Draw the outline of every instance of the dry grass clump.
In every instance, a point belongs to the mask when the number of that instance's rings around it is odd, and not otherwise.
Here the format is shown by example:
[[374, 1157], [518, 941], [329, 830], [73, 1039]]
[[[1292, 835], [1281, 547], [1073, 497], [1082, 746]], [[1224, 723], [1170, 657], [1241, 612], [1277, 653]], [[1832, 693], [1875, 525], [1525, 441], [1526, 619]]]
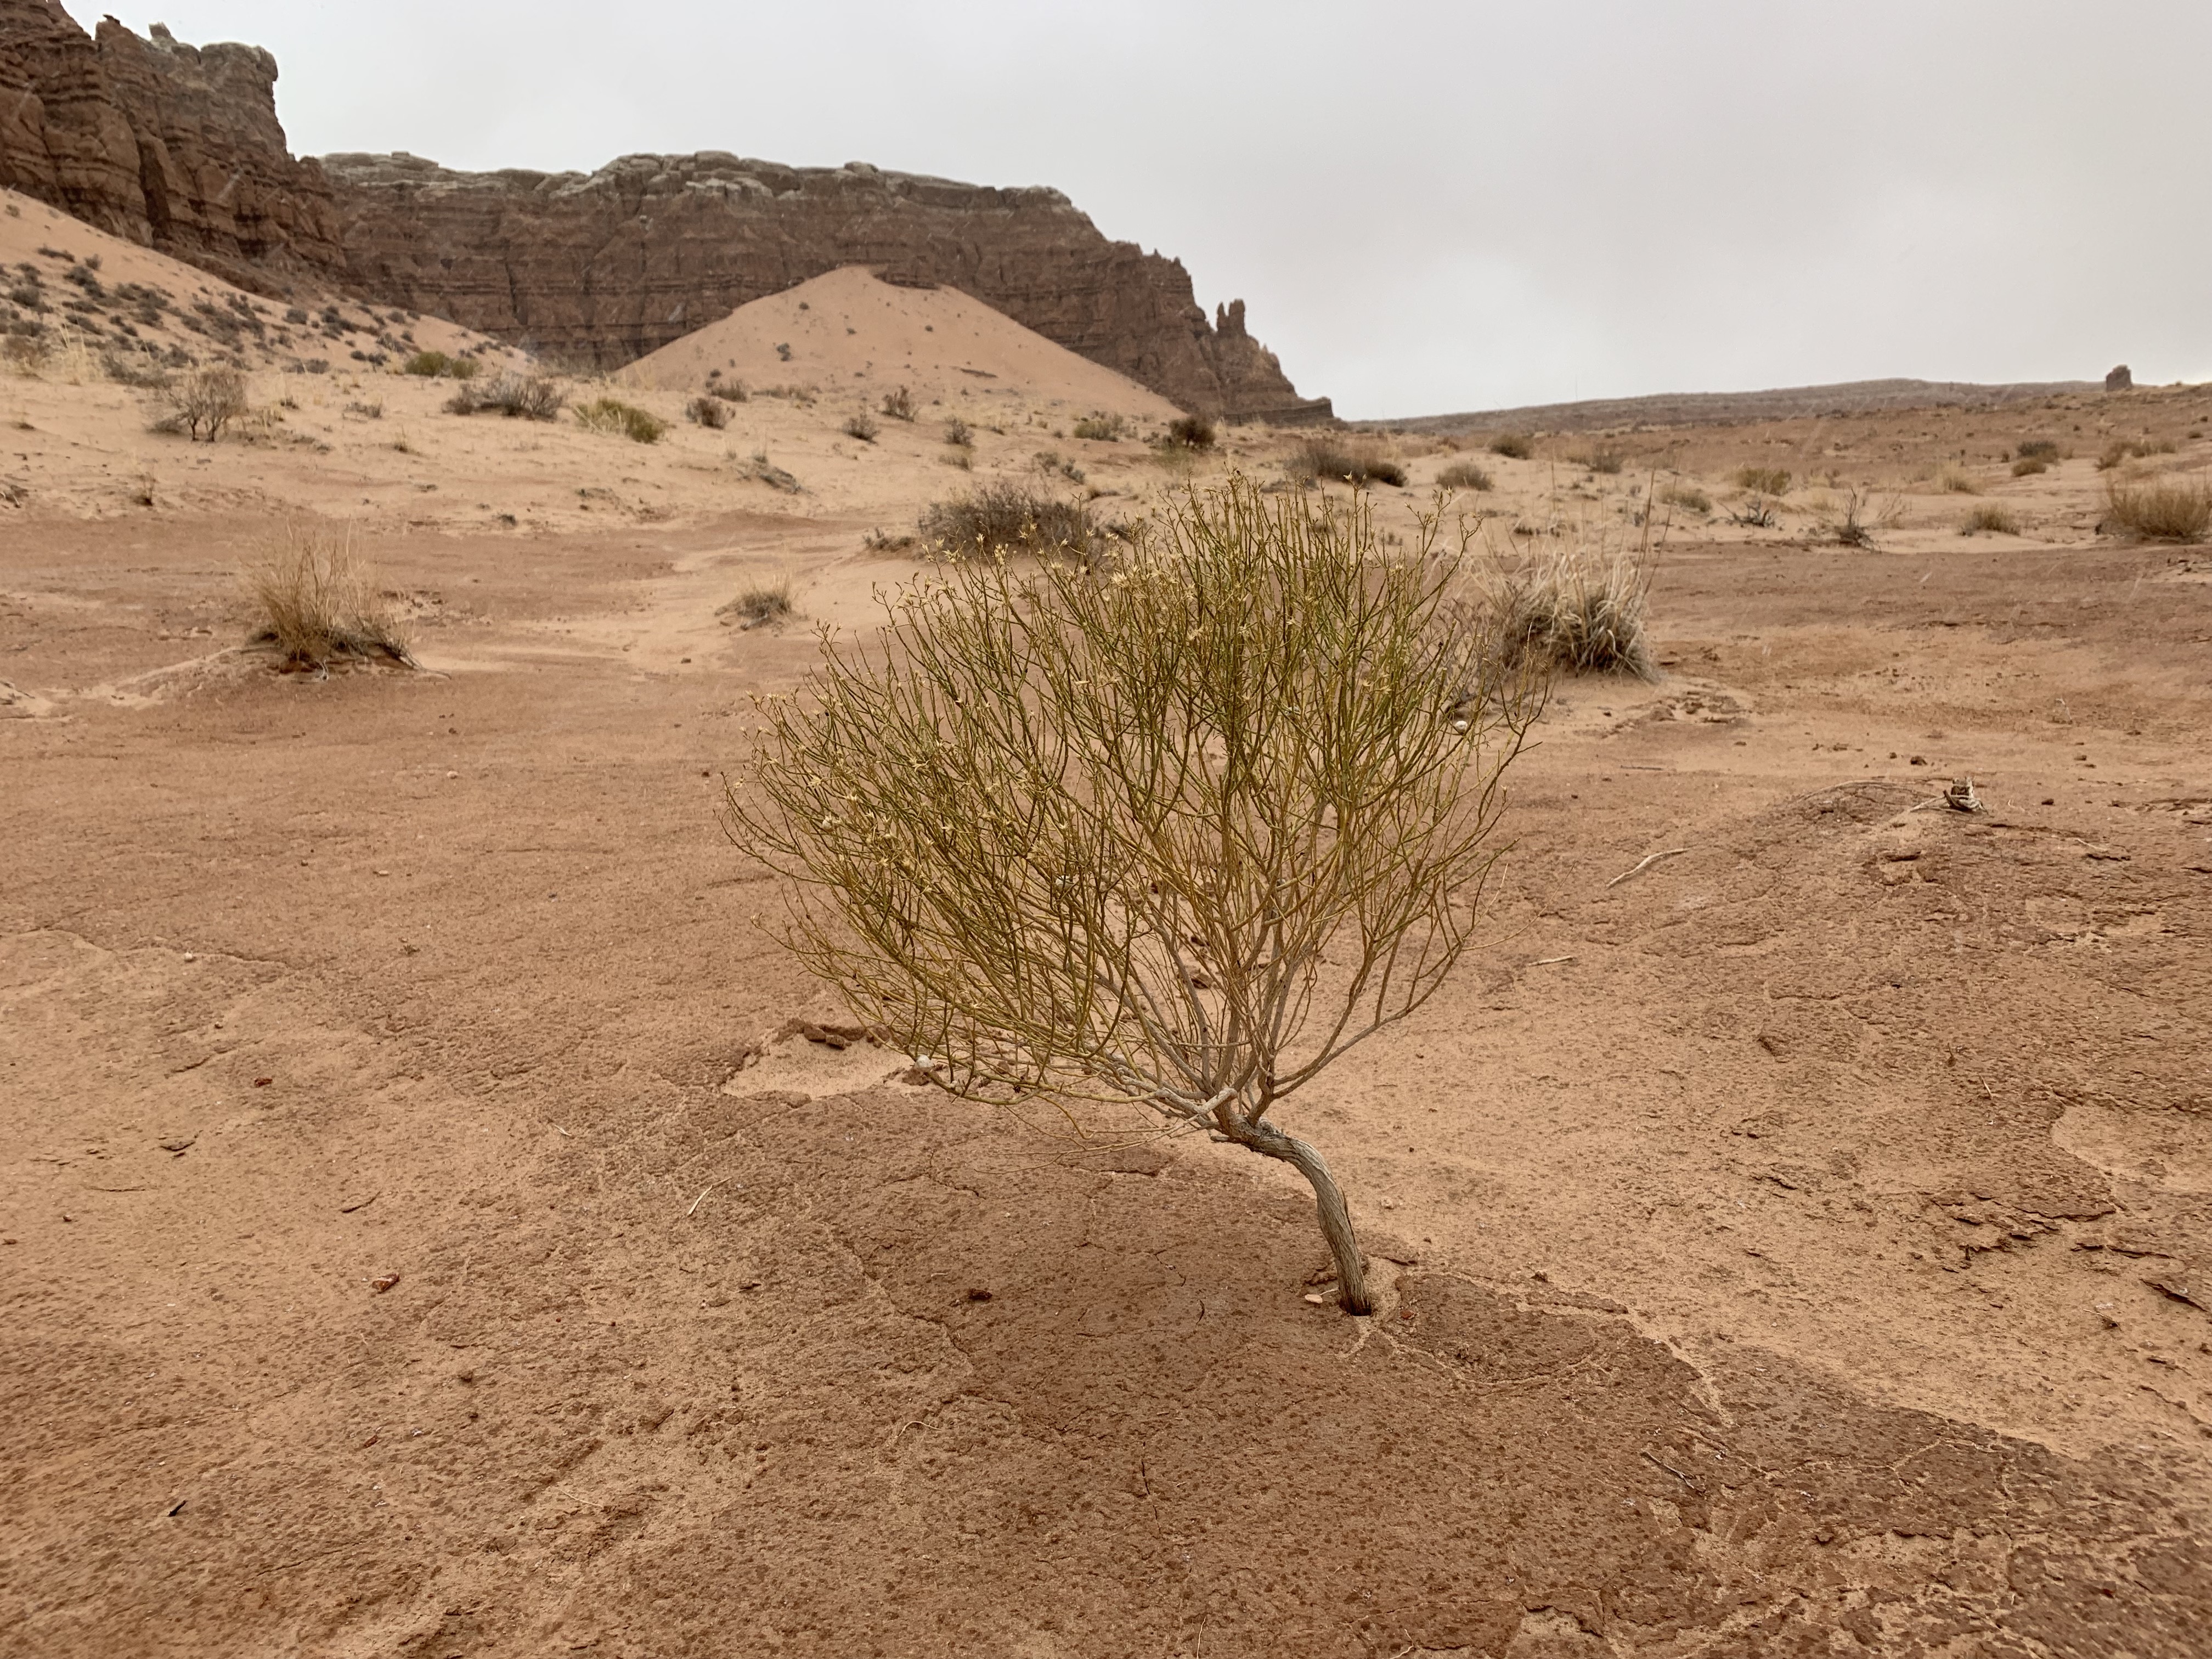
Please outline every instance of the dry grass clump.
[[1618, 475], [1623, 471], [1626, 458], [1622, 452], [1611, 449], [1600, 449], [1579, 458], [1580, 463], [1594, 474], [1610, 476]]
[[1934, 476], [1934, 484], [1941, 492], [1974, 495], [1984, 493], [1982, 485], [1968, 469], [1960, 463], [1947, 461], [1939, 465]]
[[1902, 517], [1903, 500], [1894, 495], [1877, 506], [1869, 491], [1851, 488], [1847, 489], [1840, 512], [1832, 514], [1822, 527], [1838, 544], [1859, 548], [1873, 548], [1876, 532], [1888, 527]]
[[1451, 464], [1440, 470], [1436, 477], [1437, 486], [1448, 489], [1486, 492], [1494, 489], [1494, 482], [1491, 474], [1474, 463], [1463, 461]]
[[505, 373], [483, 386], [465, 382], [444, 406], [447, 412], [464, 416], [494, 411], [507, 418], [524, 418], [544, 422], [554, 421], [567, 402], [567, 392], [549, 377]]
[[2100, 456], [2096, 464], [2098, 470], [2108, 471], [2131, 459], [2176, 453], [2176, 447], [2171, 441], [2121, 440], [2111, 443]]
[[879, 428], [875, 421], [865, 411], [860, 411], [848, 418], [843, 423], [842, 429], [847, 435], [860, 441], [873, 443], [878, 435]]
[[313, 524], [293, 524], [283, 542], [266, 562], [246, 573], [246, 586], [261, 619], [249, 642], [273, 648], [283, 667], [327, 670], [331, 662], [348, 658], [366, 661], [386, 659], [409, 666], [416, 665], [403, 627], [368, 569], [355, 556], [349, 530]]
[[957, 449], [966, 450], [973, 448], [973, 432], [968, 422], [957, 417], [953, 417], [946, 421], [944, 441], [947, 446]]
[[246, 383], [243, 374], [234, 368], [217, 367], [196, 369], [179, 377], [157, 390], [168, 415], [155, 422], [155, 430], [185, 433], [191, 441], [214, 442], [230, 422], [247, 414]]
[[917, 419], [917, 410], [908, 387], [902, 386], [883, 398], [880, 407], [882, 414], [888, 417], [911, 423]]
[[712, 429], [719, 430], [726, 428], [731, 418], [729, 404], [717, 396], [707, 395], [692, 398], [685, 406], [686, 417], [694, 423]]
[[409, 375], [427, 378], [446, 378], [463, 381], [472, 380], [479, 373], [480, 366], [477, 359], [465, 356], [452, 356], [439, 350], [423, 350], [415, 354], [402, 365], [402, 372]]
[[2015, 448], [2015, 459], [2023, 461], [2034, 461], [2054, 462], [2060, 458], [2060, 447], [2056, 441], [2042, 439], [2023, 441]]
[[1097, 531], [1085, 506], [1010, 483], [992, 483], [947, 501], [933, 503], [922, 514], [918, 526], [924, 542], [952, 556], [1019, 552], [1064, 551], [1086, 559]]
[[1778, 497], [1788, 493], [1793, 482], [1792, 474], [1785, 469], [1747, 465], [1738, 469], [1734, 477], [1738, 488], [1755, 494]]
[[1078, 419], [1073, 428], [1073, 435], [1079, 440], [1100, 441], [1118, 441], [1128, 434], [1130, 428], [1127, 419], [1120, 414], [1100, 412]]
[[1200, 415], [1185, 415], [1170, 421], [1165, 434], [1170, 444], [1193, 450], [1212, 449], [1217, 440], [1216, 428], [1211, 420]]
[[1510, 555], [1494, 556], [1482, 575], [1483, 609], [1510, 662], [1537, 662], [1574, 673], [1626, 672], [1648, 680], [1656, 675], [1647, 635], [1646, 608], [1653, 568], [1648, 547], [1610, 547], [1590, 537], [1571, 532], [1534, 548], [1516, 547]]
[[2148, 539], [2185, 543], [2201, 542], [2212, 525], [2212, 483], [2171, 478], [2157, 478], [2132, 483], [2116, 479], [2108, 481], [2106, 493], [2111, 520], [2129, 533]]
[[2041, 456], [2030, 456], [2016, 459], [2010, 467], [2011, 477], [2020, 477], [2043, 474], [2050, 470], [2051, 462]]
[[623, 437], [645, 445], [658, 442], [667, 430], [668, 423], [650, 412], [611, 397], [602, 397], [575, 409], [576, 423], [588, 430]]
[[1295, 443], [1285, 465], [1291, 477], [1304, 483], [1327, 478], [1361, 485], [1378, 482], [1402, 487], [1407, 477], [1403, 465], [1371, 442], [1348, 442], [1328, 435], [1313, 435]]
[[738, 629], [748, 629], [787, 619], [796, 614], [790, 580], [788, 575], [752, 583], [718, 610], [717, 615], [734, 620]]
[[2016, 536], [2021, 533], [2021, 522], [2015, 514], [2008, 508], [1994, 504], [1985, 504], [1973, 509], [1961, 524], [1960, 535], [1970, 535], [1984, 532]]
[[722, 380], [720, 369], [709, 370], [707, 390], [708, 395], [732, 404], [741, 404], [750, 400], [750, 392], [742, 380]]
[[1702, 514], [1708, 514], [1713, 510], [1713, 502], [1709, 494], [1700, 488], [1689, 485], [1670, 485], [1658, 492], [1661, 503]]
[[1495, 435], [1487, 445], [1490, 453], [1508, 459], [1529, 459], [1534, 453], [1534, 440], [1530, 434], [1508, 433]]

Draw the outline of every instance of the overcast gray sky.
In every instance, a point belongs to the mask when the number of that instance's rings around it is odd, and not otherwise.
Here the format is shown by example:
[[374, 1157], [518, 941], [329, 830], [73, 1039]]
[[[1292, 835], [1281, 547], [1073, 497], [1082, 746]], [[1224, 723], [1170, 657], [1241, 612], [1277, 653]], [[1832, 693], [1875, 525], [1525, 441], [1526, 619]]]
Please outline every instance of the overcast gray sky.
[[[1059, 186], [1107, 233], [1182, 258], [1206, 307], [1238, 295], [1302, 392], [1332, 395], [1348, 416], [1398, 416], [1651, 392], [1737, 389], [1895, 375], [1995, 381], [2093, 378], [2124, 359], [2142, 382], [2212, 379], [2212, 4], [2206, 0], [1475, 0], [1437, 3], [822, 0], [763, 5], [746, 0], [395, 0], [338, 4], [288, 0], [134, 0], [115, 14], [141, 33], [159, 18], [183, 40], [247, 40], [277, 54], [279, 110], [297, 151], [407, 149], [457, 167], [591, 168], [623, 152], [715, 149], [805, 165], [855, 161], [978, 182]], [[65, 0], [88, 27], [100, 0]]]

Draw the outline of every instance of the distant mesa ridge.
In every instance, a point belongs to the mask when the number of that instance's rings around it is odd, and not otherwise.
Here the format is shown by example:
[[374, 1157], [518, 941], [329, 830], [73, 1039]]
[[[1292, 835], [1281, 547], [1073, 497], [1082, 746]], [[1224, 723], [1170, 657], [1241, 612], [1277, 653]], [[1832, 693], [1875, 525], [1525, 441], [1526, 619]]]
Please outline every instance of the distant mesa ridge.
[[1645, 426], [1711, 425], [1751, 421], [1865, 414], [1894, 410], [1956, 406], [1994, 406], [2100, 391], [2095, 382], [1982, 384], [1896, 378], [1750, 392], [1672, 393], [1358, 422], [1406, 432], [1453, 433], [1479, 430], [1584, 431]]
[[1062, 346], [1126, 374], [1188, 410], [1235, 418], [1328, 421], [1328, 399], [1299, 398], [1274, 355], [1249, 335], [1240, 301], [1206, 319], [1182, 264], [1107, 238], [1057, 190], [979, 186], [852, 165], [803, 169], [720, 153], [625, 156], [590, 174], [452, 171], [406, 154], [294, 158], [275, 111], [276, 60], [258, 46], [180, 45], [159, 24], [143, 39], [110, 17], [89, 35], [53, 0], [0, 0], [0, 183], [116, 234], [185, 259], [245, 288], [276, 296], [301, 281], [336, 285], [364, 299], [434, 314], [581, 366], [617, 368], [756, 300], [844, 265], [872, 264], [891, 281], [957, 287]]

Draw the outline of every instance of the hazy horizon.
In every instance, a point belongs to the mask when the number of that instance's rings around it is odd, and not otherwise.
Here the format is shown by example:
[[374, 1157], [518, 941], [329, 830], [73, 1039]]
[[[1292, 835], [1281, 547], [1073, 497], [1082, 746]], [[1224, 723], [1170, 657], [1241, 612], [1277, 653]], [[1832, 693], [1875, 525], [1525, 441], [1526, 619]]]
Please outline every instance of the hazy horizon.
[[[279, 60], [278, 110], [295, 153], [408, 150], [454, 167], [591, 171], [623, 153], [717, 149], [805, 166], [865, 160], [890, 170], [1062, 190], [1107, 234], [1182, 259], [1205, 308], [1238, 297], [1303, 393], [1330, 395], [1346, 416], [1377, 418], [1665, 392], [1743, 390], [1894, 377], [1992, 382], [2096, 379], [2123, 361], [2142, 383], [2211, 380], [2212, 152], [2188, 126], [2212, 57], [2212, 7], [2157, 0], [2086, 13], [2057, 3], [1765, 7], [1751, 3], [1373, 6], [1131, 3], [1111, 13], [999, 1], [915, 9], [864, 0], [797, 9], [670, 1], [611, 36], [579, 0], [332, 9], [254, 0], [173, 0], [115, 14], [143, 34], [158, 19], [189, 45], [236, 39], [268, 47]], [[68, 0], [88, 28], [103, 8]]]

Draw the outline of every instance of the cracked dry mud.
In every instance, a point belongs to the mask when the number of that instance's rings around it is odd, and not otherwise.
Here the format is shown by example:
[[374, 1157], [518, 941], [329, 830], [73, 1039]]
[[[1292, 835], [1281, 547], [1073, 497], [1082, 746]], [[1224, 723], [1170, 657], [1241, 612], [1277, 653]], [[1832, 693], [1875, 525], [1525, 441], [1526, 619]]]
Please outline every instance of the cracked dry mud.
[[[666, 474], [670, 507], [650, 524], [573, 520], [523, 537], [364, 514], [362, 549], [416, 605], [426, 672], [278, 678], [240, 654], [234, 564], [312, 479], [276, 477], [263, 503], [111, 514], [95, 474], [104, 404], [70, 428], [74, 387], [27, 388], [43, 497], [0, 521], [1, 831], [0, 1160], [0, 1653], [33, 1655], [1164, 1656], [2201, 1656], [2212, 1620], [2211, 1096], [2212, 789], [2204, 775], [2212, 592], [2156, 551], [2058, 535], [2027, 551], [1931, 532], [1877, 551], [1676, 538], [1654, 594], [1666, 680], [1566, 685], [1517, 775], [1492, 939], [1447, 995], [1291, 1106], [1343, 1174], [1389, 1291], [1370, 1322], [1305, 1302], [1325, 1259], [1306, 1201], [1272, 1167], [1188, 1143], [1082, 1155], [915, 1086], [746, 922], [769, 895], [714, 827], [720, 768], [741, 753], [746, 692], [791, 685], [811, 649], [805, 628], [725, 630], [714, 611], [750, 574], [787, 565], [810, 614], [852, 620], [893, 567], [858, 544], [945, 487], [924, 451], [775, 511], [730, 509], [726, 483]], [[495, 506], [504, 432], [468, 428], [471, 477]], [[1971, 772], [1989, 813], [1914, 809]]]

